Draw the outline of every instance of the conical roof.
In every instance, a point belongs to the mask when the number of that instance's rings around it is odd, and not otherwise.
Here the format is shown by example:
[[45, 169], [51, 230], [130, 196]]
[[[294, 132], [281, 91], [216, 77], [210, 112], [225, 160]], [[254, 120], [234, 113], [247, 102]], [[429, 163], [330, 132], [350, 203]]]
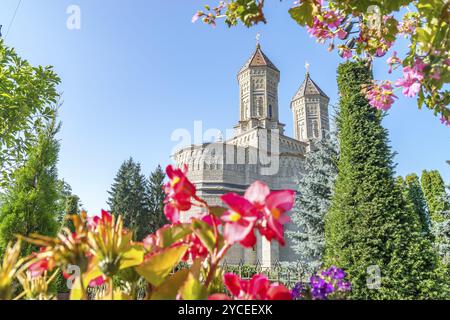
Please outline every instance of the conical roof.
[[242, 68], [241, 68], [239, 73], [249, 68], [249, 67], [253, 67], [266, 66], [275, 70], [279, 72], [277, 68], [263, 52], [261, 49], [260, 45], [258, 44], [255, 51]]
[[309, 73], [307, 73], [304, 81], [300, 87], [292, 100], [296, 100], [302, 97], [309, 95], [319, 95], [328, 98], [328, 97], [320, 88], [311, 78]]

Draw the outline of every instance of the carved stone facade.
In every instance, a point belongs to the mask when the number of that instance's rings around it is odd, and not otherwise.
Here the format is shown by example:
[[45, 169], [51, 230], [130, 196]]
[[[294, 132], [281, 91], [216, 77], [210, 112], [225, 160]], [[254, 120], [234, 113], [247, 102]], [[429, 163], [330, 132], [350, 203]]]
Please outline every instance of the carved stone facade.
[[[316, 137], [321, 138], [323, 130], [328, 130], [328, 105], [329, 99], [311, 79], [309, 73], [291, 103], [294, 119], [295, 139], [284, 135], [284, 124], [279, 122], [278, 88], [281, 73], [262, 51], [259, 44], [254, 53], [238, 73], [238, 79], [240, 90], [240, 121], [235, 127], [235, 136], [227, 141], [190, 146], [178, 151], [173, 157], [178, 166], [187, 165], [189, 170], [188, 177], [196, 186], [199, 195], [212, 205], [221, 205], [220, 196], [229, 192], [243, 193], [250, 184], [257, 180], [265, 181], [272, 190], [297, 189], [296, 180], [303, 171], [302, 165], [304, 156], [309, 149], [309, 139]], [[252, 249], [244, 249], [239, 246], [233, 246], [226, 258], [228, 264], [244, 263], [249, 264], [261, 263], [265, 267], [273, 266], [277, 262], [292, 262], [298, 259], [292, 249], [289, 238], [285, 247], [281, 247], [275, 242], [270, 243], [258, 236], [257, 245]], [[182, 218], [188, 220], [190, 215], [197, 214], [199, 209], [193, 209]], [[293, 224], [288, 224], [287, 229], [294, 228]]]

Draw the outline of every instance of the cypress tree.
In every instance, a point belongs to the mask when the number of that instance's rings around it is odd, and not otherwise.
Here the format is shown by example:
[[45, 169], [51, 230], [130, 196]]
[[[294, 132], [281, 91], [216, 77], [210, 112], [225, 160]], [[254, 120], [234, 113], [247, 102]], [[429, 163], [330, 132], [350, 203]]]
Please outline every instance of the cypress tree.
[[413, 212], [418, 216], [422, 231], [425, 236], [430, 236], [430, 231], [431, 223], [427, 205], [421, 186], [419, 177], [415, 174], [411, 174], [406, 176], [403, 187], [405, 188], [406, 194], [405, 201], [411, 204]]
[[115, 178], [109, 194], [108, 204], [113, 215], [117, 216], [121, 215], [123, 219], [125, 227], [134, 231], [135, 240], [141, 241], [150, 232], [150, 219], [147, 194], [147, 185], [145, 177], [141, 172], [141, 168], [140, 164], [136, 162], [131, 158], [122, 164]]
[[[37, 142], [33, 145], [28, 154], [25, 164], [13, 173], [13, 179], [11, 184], [7, 190], [2, 207], [0, 210], [0, 251], [3, 252], [9, 242], [15, 240], [17, 234], [27, 236], [33, 233], [38, 233], [43, 235], [52, 236], [56, 235], [58, 229], [58, 225], [57, 221], [60, 208], [59, 204], [60, 196], [57, 168], [58, 154], [60, 146], [55, 136], [59, 130], [59, 126], [53, 121], [43, 130], [39, 134]], [[28, 254], [37, 249], [33, 246], [24, 244], [23, 249], [23, 254]]]
[[[444, 264], [450, 269], [450, 194], [445, 194], [447, 195], [442, 199], [446, 203], [445, 208], [440, 214], [439, 212], [440, 221], [433, 221], [432, 226], [432, 233], [434, 237], [434, 242], [438, 252], [441, 257]], [[450, 191], [450, 184], [448, 188]]]
[[163, 226], [168, 223], [164, 213], [164, 201], [165, 197], [164, 186], [164, 181], [166, 176], [161, 166], [159, 164], [156, 169], [152, 172], [148, 179], [149, 199], [149, 206], [151, 226], [151, 233], [156, 231]]
[[424, 170], [422, 174], [421, 180], [423, 192], [427, 203], [429, 208], [431, 220], [434, 222], [441, 222], [445, 219], [442, 215], [443, 212], [449, 209], [448, 204], [445, 200], [446, 193], [445, 190], [445, 185], [441, 175], [437, 170], [428, 171]]
[[372, 74], [364, 61], [342, 63], [338, 70], [338, 85], [340, 93], [340, 109], [338, 123], [340, 146], [341, 150], [334, 196], [325, 222], [326, 250], [325, 261], [327, 265], [333, 264], [345, 269], [348, 273], [352, 284], [351, 298], [362, 299], [410, 299], [427, 298], [442, 293], [436, 273], [438, 260], [431, 247], [431, 243], [422, 237], [420, 225], [407, 209], [400, 190], [394, 179], [393, 155], [388, 144], [388, 132], [381, 126], [382, 116], [379, 111], [371, 107], [361, 91], [363, 87], [371, 83]]
[[301, 176], [298, 182], [298, 194], [295, 206], [291, 216], [293, 222], [296, 226], [297, 231], [288, 231], [287, 235], [292, 239], [294, 252], [298, 254], [300, 258], [299, 262], [303, 270], [311, 274], [321, 267], [325, 244], [324, 223], [325, 215], [329, 208], [333, 192], [333, 187], [337, 173], [337, 164], [339, 156], [339, 149], [335, 134], [327, 133], [322, 139], [313, 143], [314, 149], [306, 155], [304, 166], [304, 175]]

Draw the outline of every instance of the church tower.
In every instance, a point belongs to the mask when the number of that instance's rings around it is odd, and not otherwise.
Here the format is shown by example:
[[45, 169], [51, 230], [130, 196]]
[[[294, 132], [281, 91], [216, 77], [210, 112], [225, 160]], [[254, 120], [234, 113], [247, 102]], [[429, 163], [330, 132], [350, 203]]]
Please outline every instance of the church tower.
[[291, 105], [291, 109], [293, 113], [294, 121], [294, 127], [295, 139], [305, 142], [308, 142], [312, 139], [321, 139], [325, 131], [329, 131], [329, 118], [328, 107], [330, 99], [329, 98], [310, 77], [309, 71], [307, 71], [306, 78], [292, 100]]
[[255, 51], [238, 73], [238, 79], [240, 90], [240, 119], [238, 125], [235, 127], [237, 135], [255, 128], [275, 129], [279, 129], [282, 135], [284, 130], [284, 125], [279, 122], [278, 90], [278, 86], [280, 79], [280, 72], [277, 68], [262, 51], [259, 42]]

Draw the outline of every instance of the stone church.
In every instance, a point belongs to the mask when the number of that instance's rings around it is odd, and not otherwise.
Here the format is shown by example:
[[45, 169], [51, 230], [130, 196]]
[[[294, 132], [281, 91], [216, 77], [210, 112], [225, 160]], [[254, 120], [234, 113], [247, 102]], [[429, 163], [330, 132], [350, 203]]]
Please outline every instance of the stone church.
[[[285, 125], [279, 120], [278, 88], [280, 77], [280, 71], [263, 52], [258, 43], [256, 49], [238, 73], [237, 77], [239, 85], [239, 121], [234, 128], [234, 136], [224, 142], [220, 137], [217, 142], [189, 146], [177, 151], [173, 157], [178, 167], [187, 164], [189, 170], [188, 177], [196, 185], [199, 196], [205, 199], [211, 205], [221, 205], [220, 196], [226, 193], [233, 192], [242, 194], [251, 183], [257, 180], [265, 181], [272, 190], [297, 189], [296, 181], [302, 170], [302, 162], [306, 153], [310, 150], [310, 140], [321, 138], [324, 132], [329, 130], [328, 97], [311, 78], [308, 70], [304, 80], [291, 102], [294, 125], [294, 138], [285, 135], [284, 129]], [[252, 249], [244, 249], [237, 245], [231, 249], [226, 258], [227, 264], [259, 264], [264, 267], [270, 267], [279, 262], [296, 262], [298, 256], [290, 249], [291, 243], [289, 238], [285, 247], [281, 247], [275, 242], [270, 243], [258, 235], [257, 245]], [[286, 229], [293, 229], [295, 225], [287, 224]]]

